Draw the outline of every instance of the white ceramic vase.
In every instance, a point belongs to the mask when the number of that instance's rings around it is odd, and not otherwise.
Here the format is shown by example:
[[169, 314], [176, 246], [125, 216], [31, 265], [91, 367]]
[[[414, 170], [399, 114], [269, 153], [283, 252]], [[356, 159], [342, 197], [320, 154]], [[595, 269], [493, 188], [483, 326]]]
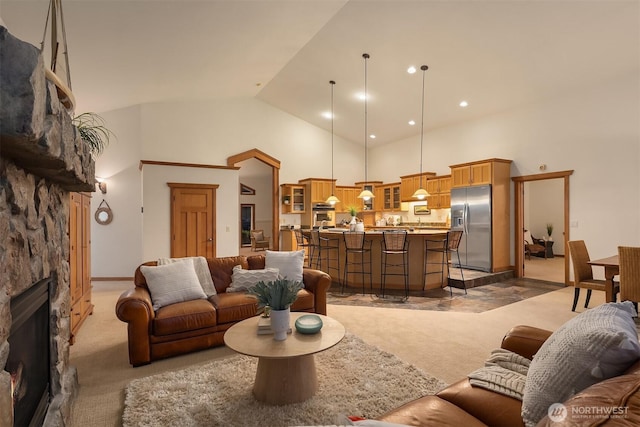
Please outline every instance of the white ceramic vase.
[[355, 231], [356, 229], [357, 221], [356, 216], [352, 216], [351, 222], [349, 224], [349, 230], [351, 231]]
[[274, 339], [280, 341], [287, 339], [288, 330], [290, 329], [290, 309], [288, 308], [284, 310], [271, 310], [270, 316], [271, 320], [271, 328], [274, 334]]

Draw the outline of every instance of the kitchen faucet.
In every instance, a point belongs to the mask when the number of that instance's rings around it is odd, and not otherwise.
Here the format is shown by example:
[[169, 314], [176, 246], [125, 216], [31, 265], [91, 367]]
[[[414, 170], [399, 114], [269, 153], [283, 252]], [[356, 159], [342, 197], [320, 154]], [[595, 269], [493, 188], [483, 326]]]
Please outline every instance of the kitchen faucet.
[[327, 220], [322, 220], [321, 223], [321, 227], [319, 228], [324, 229], [325, 229], [327, 225]]

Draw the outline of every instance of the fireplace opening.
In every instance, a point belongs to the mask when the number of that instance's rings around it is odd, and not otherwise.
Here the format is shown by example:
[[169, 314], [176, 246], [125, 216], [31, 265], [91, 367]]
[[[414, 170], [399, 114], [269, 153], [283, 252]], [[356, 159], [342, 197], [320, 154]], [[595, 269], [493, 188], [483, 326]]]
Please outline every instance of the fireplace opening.
[[12, 298], [10, 304], [12, 323], [8, 340], [10, 348], [5, 370], [11, 375], [11, 398], [13, 413], [13, 426], [41, 426], [45, 418], [51, 395], [50, 386], [50, 295], [52, 279], [43, 279], [19, 295]]

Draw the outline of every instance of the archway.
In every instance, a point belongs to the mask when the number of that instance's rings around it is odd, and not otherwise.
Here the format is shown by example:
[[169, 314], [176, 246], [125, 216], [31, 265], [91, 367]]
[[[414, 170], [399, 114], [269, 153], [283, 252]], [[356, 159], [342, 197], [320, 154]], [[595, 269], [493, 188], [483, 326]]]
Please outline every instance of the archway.
[[273, 237], [273, 250], [279, 250], [279, 177], [280, 161], [257, 149], [252, 149], [232, 156], [227, 159], [227, 165], [232, 167], [245, 160], [254, 158], [262, 162], [271, 167], [272, 173], [272, 229], [271, 234]]
[[[564, 179], [564, 235], [562, 239], [562, 243], [566, 249], [570, 237], [569, 218], [569, 195], [570, 185], [569, 178], [573, 170], [564, 171], [531, 175], [516, 177], [511, 177], [514, 182], [515, 210], [515, 251], [516, 277], [523, 277], [524, 273], [524, 184], [526, 182], [560, 178]], [[564, 265], [564, 269], [565, 285], [569, 286], [569, 256], [565, 250]]]

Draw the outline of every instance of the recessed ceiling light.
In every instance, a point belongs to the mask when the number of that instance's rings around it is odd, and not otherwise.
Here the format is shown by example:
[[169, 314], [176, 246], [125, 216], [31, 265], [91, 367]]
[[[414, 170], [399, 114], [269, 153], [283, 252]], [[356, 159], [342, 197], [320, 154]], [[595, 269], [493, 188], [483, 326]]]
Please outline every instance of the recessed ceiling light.
[[416, 125], [415, 124], [415, 121], [413, 120], [411, 120], [407, 123], [412, 126]]
[[375, 134], [371, 134], [370, 137], [371, 139], [375, 139], [376, 137], [376, 135]]
[[413, 66], [410, 66], [407, 70], [407, 71], [409, 74], [413, 74], [416, 73], [417, 69]]
[[463, 108], [468, 106], [468, 102], [463, 100], [463, 102], [462, 100], [459, 104], [460, 107], [464, 107]]
[[324, 112], [323, 111], [322, 116], [327, 119], [331, 119], [332, 117], [332, 116], [331, 112]]

